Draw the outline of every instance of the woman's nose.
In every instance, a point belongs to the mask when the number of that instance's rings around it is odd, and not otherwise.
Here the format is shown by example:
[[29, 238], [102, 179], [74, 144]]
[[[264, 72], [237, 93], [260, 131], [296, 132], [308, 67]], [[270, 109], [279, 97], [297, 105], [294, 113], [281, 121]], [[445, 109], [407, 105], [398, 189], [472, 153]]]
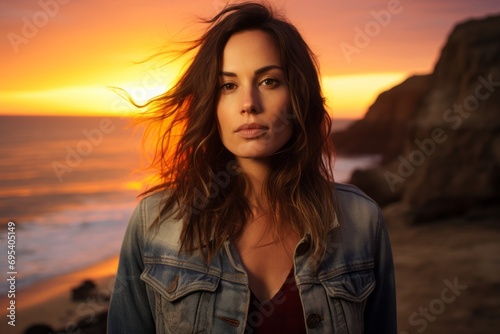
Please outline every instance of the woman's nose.
[[258, 90], [255, 88], [251, 87], [251, 88], [244, 89], [243, 94], [242, 104], [242, 108], [241, 113], [252, 113], [256, 114], [261, 112]]

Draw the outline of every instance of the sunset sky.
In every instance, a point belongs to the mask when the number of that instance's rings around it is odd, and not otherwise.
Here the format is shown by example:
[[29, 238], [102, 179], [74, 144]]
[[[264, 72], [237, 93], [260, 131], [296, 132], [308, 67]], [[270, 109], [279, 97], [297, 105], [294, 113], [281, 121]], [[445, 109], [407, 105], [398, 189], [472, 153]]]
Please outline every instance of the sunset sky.
[[[222, 0], [145, 0], [141, 1], [125, 0], [7, 0], [0, 3], [1, 34], [0, 57], [2, 72], [0, 84], [0, 114], [53, 114], [76, 115], [109, 114], [122, 115], [131, 109], [108, 87], [115, 86], [124, 88], [139, 102], [162, 92], [181, 70], [179, 62], [163, 67], [164, 58], [135, 64], [177, 42], [196, 37], [202, 26], [194, 22], [197, 16], [210, 17], [219, 11], [226, 2]], [[296, 25], [319, 59], [325, 95], [335, 117], [360, 118], [377, 95], [413, 74], [431, 72], [446, 38], [455, 24], [470, 18], [477, 18], [500, 13], [500, 3], [496, 0], [335, 0], [279, 0], [271, 2]]]

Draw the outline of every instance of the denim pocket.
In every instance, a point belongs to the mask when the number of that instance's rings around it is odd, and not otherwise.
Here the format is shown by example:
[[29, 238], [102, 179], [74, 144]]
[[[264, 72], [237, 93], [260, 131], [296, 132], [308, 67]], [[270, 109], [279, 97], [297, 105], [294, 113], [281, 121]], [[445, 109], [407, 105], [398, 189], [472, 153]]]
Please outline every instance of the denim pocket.
[[374, 273], [370, 268], [365, 270], [361, 270], [346, 272], [321, 282], [329, 298], [330, 307], [334, 310], [334, 327], [338, 328], [338, 332], [343, 333], [363, 333], [364, 311], [368, 297], [375, 288], [376, 283]]
[[376, 284], [374, 275], [372, 270], [364, 270], [358, 271], [348, 272], [334, 277], [328, 280], [321, 281], [329, 297], [338, 298], [357, 303], [362, 302], [374, 289]]
[[162, 264], [148, 264], [141, 276], [142, 280], [149, 284], [163, 296], [167, 300], [171, 302], [184, 297], [194, 292], [205, 291], [213, 292], [216, 290], [219, 283], [220, 277], [216, 275], [212, 275], [205, 272]]
[[199, 270], [160, 263], [147, 264], [140, 278], [145, 282], [154, 290], [156, 295], [157, 328], [157, 332], [172, 333], [182, 333], [195, 332], [200, 329], [205, 329], [209, 326], [210, 319], [213, 319], [214, 305], [214, 294], [219, 284], [220, 278], [218, 275]]

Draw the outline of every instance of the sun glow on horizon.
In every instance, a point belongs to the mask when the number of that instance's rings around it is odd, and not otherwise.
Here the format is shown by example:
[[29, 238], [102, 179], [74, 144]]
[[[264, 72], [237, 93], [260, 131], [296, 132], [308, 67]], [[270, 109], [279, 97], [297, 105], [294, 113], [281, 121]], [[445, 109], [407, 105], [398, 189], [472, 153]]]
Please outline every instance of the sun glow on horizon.
[[[174, 79], [173, 71], [162, 72], [162, 80], [155, 73], [148, 73], [138, 80], [133, 80], [114, 86], [79, 86], [34, 90], [0, 92], [0, 101], [2, 106], [0, 114], [13, 115], [49, 115], [86, 116], [95, 115], [128, 116], [141, 111], [128, 102], [125, 98], [115, 91], [114, 87], [122, 89], [138, 104], [143, 104], [150, 99], [163, 93], [171, 86]], [[392, 87], [401, 82], [408, 76], [404, 73], [373, 73], [366, 74], [343, 76], [326, 76], [322, 78], [323, 91], [332, 114], [338, 118], [361, 118], [379, 93]]]
[[170, 88], [180, 72], [179, 66], [174, 64], [164, 65], [152, 62], [129, 67], [122, 72], [109, 77], [107, 81], [99, 77], [94, 80], [95, 84], [80, 84], [73, 82], [63, 86], [51, 84], [50, 81], [42, 82], [40, 86], [23, 90], [6, 90], [0, 91], [0, 115], [22, 115], [93, 116], [97, 115], [124, 116], [132, 115], [142, 111], [127, 100], [129, 98], [137, 104], [142, 105], [152, 98], [165, 92]]
[[323, 77], [322, 81], [323, 87], [323, 92], [326, 98], [326, 102], [330, 109], [330, 113], [336, 118], [362, 118], [370, 106], [375, 100], [378, 95], [384, 91], [391, 88], [400, 83], [409, 76], [405, 73], [374, 73], [370, 74], [365, 74], [342, 76], [335, 76]]
[[116, 89], [123, 89], [124, 93], [128, 94], [133, 101], [138, 104], [143, 104], [152, 98], [166, 91], [166, 87], [161, 85], [145, 89], [133, 83], [127, 83], [115, 87], [107, 86], [80, 86], [35, 90], [7, 92], [0, 92], [0, 101], [2, 106], [0, 110], [0, 114], [11, 115], [86, 116], [96, 115], [127, 116], [141, 111], [132, 104], [123, 95], [116, 91]]

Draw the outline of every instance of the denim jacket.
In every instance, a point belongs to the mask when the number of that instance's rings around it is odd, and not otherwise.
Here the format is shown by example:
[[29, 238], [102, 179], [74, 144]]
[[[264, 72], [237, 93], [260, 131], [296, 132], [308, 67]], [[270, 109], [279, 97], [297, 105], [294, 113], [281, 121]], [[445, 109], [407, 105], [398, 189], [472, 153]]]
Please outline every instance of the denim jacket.
[[[108, 334], [137, 333], [214, 333], [219, 334], [244, 333], [247, 321], [250, 296], [248, 277], [234, 245], [228, 239], [210, 264], [206, 265], [197, 253], [179, 253], [179, 240], [182, 224], [179, 220], [164, 217], [158, 230], [148, 228], [154, 220], [159, 217], [161, 194], [155, 194], [143, 199], [133, 213], [123, 241], [114, 291], [111, 299], [108, 320]], [[318, 268], [314, 268], [314, 260], [307, 256], [308, 234], [304, 236], [295, 249], [294, 260], [294, 276], [302, 303], [307, 333], [366, 333], [389, 334], [396, 333], [396, 315], [395, 286], [392, 255], [388, 236], [378, 205], [357, 188], [350, 185], [336, 184], [337, 216], [328, 235], [327, 251]], [[272, 306], [258, 315], [252, 315], [252, 320], [272, 313]]]

